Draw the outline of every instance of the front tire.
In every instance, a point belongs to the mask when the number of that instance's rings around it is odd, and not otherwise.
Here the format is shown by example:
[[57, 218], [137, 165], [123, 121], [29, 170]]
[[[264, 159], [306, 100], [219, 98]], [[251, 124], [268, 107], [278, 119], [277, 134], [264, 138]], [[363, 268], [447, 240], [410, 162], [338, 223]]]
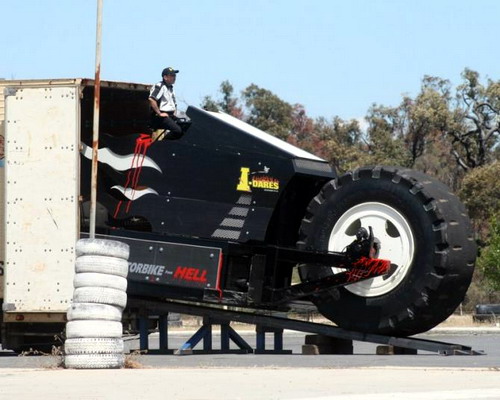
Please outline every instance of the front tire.
[[[469, 220], [461, 203], [442, 183], [416, 171], [391, 167], [364, 167], [327, 183], [310, 204], [301, 225], [299, 248], [341, 251], [354, 240], [358, 228], [372, 226], [375, 235], [381, 242], [380, 258], [388, 259], [399, 267], [388, 277], [378, 277], [328, 292], [313, 298], [319, 312], [343, 328], [365, 332], [403, 336], [413, 335], [430, 329], [450, 316], [463, 299], [470, 283], [472, 276], [476, 251]], [[301, 278], [306, 281], [333, 274], [337, 270], [327, 267], [303, 266], [301, 270]]]

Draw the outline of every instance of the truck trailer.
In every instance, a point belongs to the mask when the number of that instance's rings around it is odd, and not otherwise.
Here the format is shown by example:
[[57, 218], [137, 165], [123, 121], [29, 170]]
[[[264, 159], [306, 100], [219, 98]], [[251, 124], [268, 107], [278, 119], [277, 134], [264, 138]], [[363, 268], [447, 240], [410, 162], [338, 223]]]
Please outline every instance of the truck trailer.
[[[130, 248], [127, 296], [163, 302], [170, 300], [250, 309], [261, 312], [294, 310], [295, 300], [309, 303], [339, 327], [359, 332], [404, 336], [425, 332], [449, 317], [464, 298], [473, 274], [476, 248], [472, 230], [465, 208], [444, 184], [420, 172], [401, 167], [377, 166], [361, 167], [340, 176], [326, 161], [229, 115], [189, 106], [180, 121], [184, 134], [177, 140], [153, 140], [149, 126], [148, 85], [105, 81], [101, 85], [96, 237], [124, 241]], [[0, 130], [5, 147], [2, 181], [0, 296], [2, 304], [2, 348], [18, 350], [52, 342], [55, 334], [63, 332], [68, 307], [72, 301], [76, 241], [89, 235], [89, 217], [94, 81], [87, 79], [0, 81]], [[123, 315], [131, 319], [138, 311], [128, 308]]]

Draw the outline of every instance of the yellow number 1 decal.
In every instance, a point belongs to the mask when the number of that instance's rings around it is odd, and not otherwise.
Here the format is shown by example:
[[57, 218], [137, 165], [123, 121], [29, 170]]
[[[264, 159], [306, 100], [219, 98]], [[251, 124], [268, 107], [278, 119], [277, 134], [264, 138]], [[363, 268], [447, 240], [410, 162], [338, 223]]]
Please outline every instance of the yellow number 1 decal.
[[237, 190], [240, 191], [244, 191], [249, 192], [251, 191], [248, 179], [249, 175], [250, 169], [246, 167], [241, 167], [240, 172], [241, 170], [241, 174], [239, 179], [239, 183], [237, 186]]

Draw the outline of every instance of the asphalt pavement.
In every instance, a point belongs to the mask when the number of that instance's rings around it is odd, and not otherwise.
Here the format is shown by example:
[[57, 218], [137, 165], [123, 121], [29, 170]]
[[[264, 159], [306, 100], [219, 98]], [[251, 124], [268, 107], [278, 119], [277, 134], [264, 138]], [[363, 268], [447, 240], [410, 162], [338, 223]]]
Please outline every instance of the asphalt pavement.
[[[149, 336], [150, 353], [129, 355], [128, 363], [133, 369], [111, 370], [66, 370], [60, 367], [61, 357], [49, 356], [19, 356], [9, 351], [0, 351], [0, 400], [13, 398], [32, 399], [48, 398], [52, 400], [83, 399], [142, 399], [160, 396], [171, 399], [223, 399], [382, 400], [390, 399], [421, 400], [500, 399], [500, 329], [437, 329], [419, 337], [444, 342], [460, 344], [484, 351], [484, 355], [440, 355], [436, 353], [420, 351], [415, 355], [376, 355], [376, 343], [354, 342], [354, 355], [301, 355], [305, 333], [284, 331], [284, 348], [292, 350], [292, 354], [207, 354], [177, 355], [151, 354], [158, 345], [158, 333]], [[176, 331], [169, 334], [169, 348], [178, 350], [195, 331]], [[239, 330], [242, 339], [255, 346], [255, 331]], [[138, 337], [129, 337], [125, 342], [129, 352], [140, 347]], [[220, 342], [220, 334], [213, 332], [213, 346], [216, 350]], [[272, 348], [274, 338], [268, 333], [265, 348]]]
[[[302, 346], [305, 341], [305, 333], [285, 330], [283, 337], [283, 348], [292, 352], [292, 354], [220, 354], [220, 334], [215, 330], [212, 335], [212, 345], [214, 352], [207, 354], [199, 354], [203, 346], [203, 340], [194, 348], [195, 354], [186, 355], [158, 354], [159, 340], [158, 333], [149, 334], [149, 350], [137, 352], [140, 348], [139, 338], [135, 336], [125, 337], [126, 351], [133, 354], [128, 357], [137, 365], [147, 368], [252, 368], [256, 367], [303, 368], [405, 367], [440, 368], [500, 368], [500, 328], [469, 328], [435, 329], [423, 335], [416, 336], [420, 338], [442, 342], [458, 344], [471, 348], [480, 355], [443, 355], [433, 352], [419, 350], [417, 355], [376, 355], [377, 344], [358, 341], [353, 342], [353, 355], [302, 355]], [[9, 351], [0, 351], [0, 368], [56, 368], [60, 363], [60, 357], [44, 356], [18, 355]], [[179, 330], [175, 331], [171, 329], [168, 336], [168, 347], [173, 351], [181, 348], [195, 332], [195, 330]], [[256, 347], [256, 332], [246, 329], [236, 330], [251, 347]], [[274, 349], [274, 338], [271, 333], [266, 333], [266, 349]], [[239, 347], [231, 342], [231, 348], [234, 353]]]

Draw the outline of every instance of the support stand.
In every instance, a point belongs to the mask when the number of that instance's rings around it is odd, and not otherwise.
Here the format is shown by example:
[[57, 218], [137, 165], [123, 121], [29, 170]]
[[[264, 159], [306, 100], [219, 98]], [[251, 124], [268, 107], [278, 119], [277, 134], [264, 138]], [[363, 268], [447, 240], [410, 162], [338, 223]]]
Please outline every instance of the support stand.
[[[292, 350], [283, 350], [283, 329], [277, 328], [271, 328], [260, 325], [256, 325], [256, 348], [254, 352], [256, 354], [292, 354]], [[266, 333], [270, 333], [274, 334], [274, 350], [266, 350]]]
[[[252, 353], [253, 351], [252, 347], [229, 325], [229, 321], [225, 320], [218, 320], [208, 317], [203, 317], [203, 324], [194, 335], [183, 344], [179, 349], [174, 352], [175, 355], [184, 355], [196, 353], [210, 354], [223, 353], [232, 353], [243, 354]], [[220, 350], [214, 350], [212, 344], [212, 330], [214, 325], [220, 325]], [[203, 350], [200, 351], [194, 350], [194, 347], [203, 339]], [[239, 349], [230, 349], [230, 343], [231, 341], [238, 346]]]
[[138, 319], [140, 351], [147, 350], [149, 354], [173, 354], [173, 350], [168, 349], [168, 313], [158, 316], [159, 343], [159, 349], [149, 349], [149, 316], [140, 316]]

